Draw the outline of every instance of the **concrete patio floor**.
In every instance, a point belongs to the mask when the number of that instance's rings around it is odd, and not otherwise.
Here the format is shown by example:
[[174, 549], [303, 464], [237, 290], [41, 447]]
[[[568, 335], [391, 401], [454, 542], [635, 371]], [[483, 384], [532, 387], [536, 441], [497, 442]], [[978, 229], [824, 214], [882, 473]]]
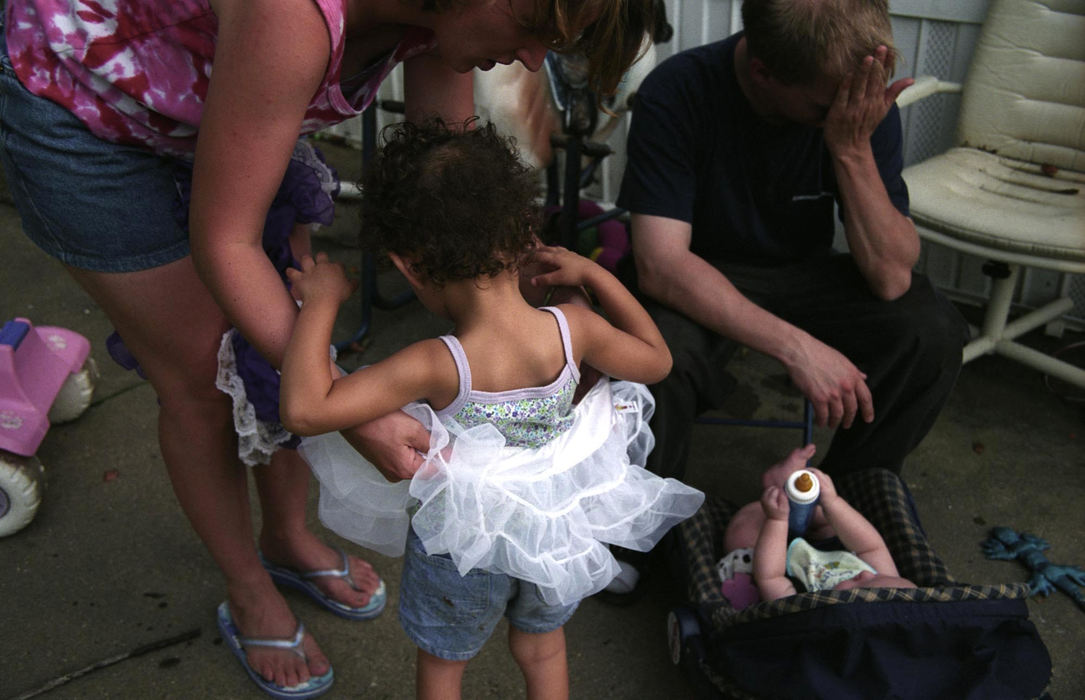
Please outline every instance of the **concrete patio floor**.
[[[89, 672], [42, 695], [48, 698], [263, 698], [219, 639], [213, 612], [225, 594], [220, 575], [174, 501], [156, 442], [156, 401], [149, 385], [114, 365], [103, 344], [111, 329], [103, 314], [54, 262], [21, 236], [17, 214], [9, 204], [0, 204], [0, 241], [5, 252], [0, 281], [0, 321], [23, 315], [37, 324], [68, 327], [89, 337], [101, 374], [92, 407], [74, 422], [52, 427], [38, 453], [49, 479], [40, 513], [26, 529], [0, 542], [0, 698], [14, 698], [97, 662], [194, 630], [195, 638]], [[982, 358], [966, 366], [947, 408], [924, 443], [911, 456], [903, 473], [934, 547], [959, 581], [978, 583], [1023, 581], [1029, 576], [1022, 564], [984, 560], [979, 545], [992, 525], [1006, 525], [1048, 538], [1052, 562], [1085, 566], [1085, 405], [1065, 400], [1046, 388], [1040, 374], [998, 358]], [[589, 598], [567, 627], [573, 698], [691, 698], [693, 688], [670, 662], [664, 633], [666, 613], [680, 601], [665, 572], [657, 569], [647, 581], [647, 595], [624, 609]], [[327, 697], [411, 698], [414, 650], [398, 626], [393, 606], [375, 622], [351, 623], [325, 613], [308, 600], [289, 592], [287, 598], [336, 666], [336, 686]], [[790, 431], [697, 426], [689, 482], [739, 503], [755, 498], [759, 472], [799, 443]], [[1029, 600], [1030, 613], [1053, 657], [1052, 695], [1059, 699], [1085, 697], [1085, 613], [1059, 592], [1046, 599]], [[753, 354], [735, 364], [741, 385], [727, 405], [732, 415], [765, 417], [794, 414], [801, 404], [779, 367]], [[342, 358], [349, 368], [379, 358], [407, 342], [446, 330], [415, 302], [393, 312], [377, 311], [365, 350]], [[522, 682], [499, 633], [466, 672], [464, 698], [523, 698]], [[370, 558], [388, 582], [390, 601], [396, 600], [400, 561], [375, 555]], [[356, 269], [359, 251], [322, 238], [316, 245]], [[349, 337], [359, 318], [356, 304], [340, 315], [338, 338]], [[354, 220], [348, 206], [336, 227], [349, 232]], [[315, 487], [311, 491], [312, 522], [317, 528]], [[818, 430], [815, 441], [826, 446], [828, 433]], [[381, 281], [392, 291], [397, 282], [386, 275]]]

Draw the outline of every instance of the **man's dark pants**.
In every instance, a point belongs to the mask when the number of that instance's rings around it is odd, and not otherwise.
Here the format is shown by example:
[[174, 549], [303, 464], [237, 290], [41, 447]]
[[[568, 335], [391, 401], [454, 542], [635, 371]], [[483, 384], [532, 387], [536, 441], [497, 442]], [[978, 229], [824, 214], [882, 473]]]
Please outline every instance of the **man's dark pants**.
[[[799, 265], [773, 268], [719, 266], [730, 281], [752, 301], [846, 355], [865, 375], [874, 400], [875, 418], [870, 425], [857, 418], [850, 429], [838, 429], [819, 467], [832, 475], [878, 466], [900, 473], [905, 458], [926, 435], [947, 400], [961, 366], [962, 349], [968, 335], [967, 325], [956, 309], [922, 276], [914, 273], [910, 290], [895, 301], [878, 300], [870, 291], [850, 255], [837, 255]], [[707, 330], [674, 311], [648, 300], [647, 306], [667, 342], [675, 362], [670, 376], [650, 388], [657, 404], [651, 426], [657, 442], [646, 467], [657, 474], [681, 478], [685, 471], [694, 418], [706, 409], [720, 405], [734, 381], [725, 370], [736, 344]]]

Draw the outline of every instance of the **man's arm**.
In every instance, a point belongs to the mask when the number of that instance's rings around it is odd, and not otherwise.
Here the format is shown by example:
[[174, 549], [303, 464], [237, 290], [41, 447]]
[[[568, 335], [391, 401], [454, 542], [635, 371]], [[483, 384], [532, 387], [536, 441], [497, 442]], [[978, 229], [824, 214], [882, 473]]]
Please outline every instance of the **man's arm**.
[[873, 420], [873, 403], [863, 375], [845, 356], [804, 331], [763, 309], [745, 297], [718, 269], [690, 250], [692, 229], [689, 222], [635, 213], [632, 217], [633, 247], [640, 289], [649, 296], [711, 330], [779, 360], [799, 388], [812, 402], [818, 425], [850, 427], [857, 413], [867, 422]]
[[884, 300], [894, 300], [908, 291], [911, 281], [911, 271], [919, 257], [920, 245], [914, 223], [893, 205], [880, 175], [870, 141], [872, 133], [884, 119], [898, 94], [913, 81], [905, 78], [886, 88], [886, 49], [884, 45], [843, 80], [825, 121], [824, 136], [826, 146], [831, 153], [844, 213], [844, 228], [850, 251], [872, 292]]

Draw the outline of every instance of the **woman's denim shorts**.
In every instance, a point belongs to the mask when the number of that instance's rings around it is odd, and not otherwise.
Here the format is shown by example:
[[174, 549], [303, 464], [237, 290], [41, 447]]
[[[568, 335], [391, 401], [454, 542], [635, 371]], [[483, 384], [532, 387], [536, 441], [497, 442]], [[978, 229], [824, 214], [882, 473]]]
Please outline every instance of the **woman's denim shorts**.
[[0, 156], [9, 189], [20, 214], [25, 233], [42, 249], [69, 266], [100, 272], [128, 272], [157, 267], [189, 255], [188, 235], [176, 178], [185, 168], [174, 159], [158, 156], [145, 149], [114, 144], [96, 137], [69, 110], [26, 90], [13, 72], [0, 25]]

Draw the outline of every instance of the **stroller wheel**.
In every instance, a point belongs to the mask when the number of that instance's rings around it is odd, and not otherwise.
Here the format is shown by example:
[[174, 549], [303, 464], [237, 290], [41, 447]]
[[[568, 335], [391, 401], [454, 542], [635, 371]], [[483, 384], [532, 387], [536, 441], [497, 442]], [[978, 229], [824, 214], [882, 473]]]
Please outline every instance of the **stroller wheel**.
[[672, 663], [677, 666], [682, 664], [683, 660], [688, 660], [688, 656], [701, 657], [702, 650], [700, 625], [695, 615], [690, 609], [682, 607], [670, 610], [667, 619], [667, 627], [668, 643]]
[[33, 519], [40, 504], [42, 491], [43, 471], [40, 463], [36, 457], [24, 457], [0, 450], [0, 537], [12, 534], [23, 528]]

